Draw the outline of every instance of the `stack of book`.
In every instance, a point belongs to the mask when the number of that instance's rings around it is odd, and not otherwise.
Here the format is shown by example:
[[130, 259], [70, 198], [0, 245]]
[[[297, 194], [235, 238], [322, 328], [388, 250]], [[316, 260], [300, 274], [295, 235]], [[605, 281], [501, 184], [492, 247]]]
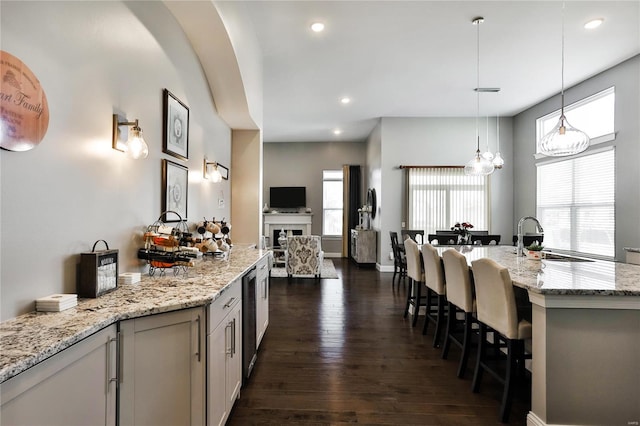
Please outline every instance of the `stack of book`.
[[120, 285], [125, 284], [134, 284], [140, 282], [141, 278], [141, 273], [139, 272], [130, 272], [126, 273], [123, 273], [119, 274], [118, 280], [118, 284]]
[[40, 312], [58, 312], [77, 306], [77, 294], [52, 294], [52, 295], [37, 299], [36, 302], [36, 310]]

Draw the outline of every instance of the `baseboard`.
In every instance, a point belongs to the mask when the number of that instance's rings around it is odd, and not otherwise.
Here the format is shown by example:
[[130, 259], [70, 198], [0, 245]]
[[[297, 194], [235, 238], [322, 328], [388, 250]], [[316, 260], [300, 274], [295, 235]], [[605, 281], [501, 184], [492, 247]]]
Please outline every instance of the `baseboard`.
[[568, 425], [552, 424], [548, 424], [541, 419], [534, 413], [530, 411], [527, 416], [527, 426], [570, 426]]
[[340, 253], [326, 252], [325, 250], [324, 254], [324, 258], [342, 258], [342, 254]]
[[376, 263], [376, 269], [380, 272], [388, 272], [393, 273], [394, 269], [393, 265], [382, 265], [378, 263], [377, 265]]

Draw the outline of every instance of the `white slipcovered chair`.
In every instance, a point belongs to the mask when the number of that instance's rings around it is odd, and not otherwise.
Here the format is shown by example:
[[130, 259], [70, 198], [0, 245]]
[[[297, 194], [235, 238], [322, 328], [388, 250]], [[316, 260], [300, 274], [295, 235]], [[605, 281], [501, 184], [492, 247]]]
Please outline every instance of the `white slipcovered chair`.
[[316, 235], [296, 235], [287, 237], [287, 248], [285, 254], [285, 267], [288, 278], [294, 275], [312, 275], [318, 278], [320, 277], [324, 254], [321, 247], [321, 237]]

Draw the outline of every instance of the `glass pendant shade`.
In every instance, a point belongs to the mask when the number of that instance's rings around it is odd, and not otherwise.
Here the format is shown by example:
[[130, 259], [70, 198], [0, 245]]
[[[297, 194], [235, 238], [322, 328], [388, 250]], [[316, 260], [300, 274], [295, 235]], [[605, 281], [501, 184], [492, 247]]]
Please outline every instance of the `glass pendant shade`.
[[148, 157], [148, 146], [144, 140], [141, 129], [138, 127], [134, 127], [132, 132], [132, 136], [128, 142], [126, 146], [126, 152], [127, 156], [133, 159], [142, 159]]
[[485, 176], [491, 174], [494, 170], [494, 166], [491, 162], [481, 156], [479, 148], [474, 158], [473, 158], [465, 165], [464, 170], [465, 175], [476, 176]]
[[590, 139], [588, 135], [582, 131], [571, 126], [566, 119], [563, 113], [555, 127], [540, 140], [539, 150], [541, 154], [548, 156], [568, 156], [580, 153], [589, 148]]
[[505, 162], [501, 155], [502, 154], [498, 151], [497, 151], [493, 159], [492, 163], [495, 169], [501, 169], [503, 166]]
[[487, 151], [482, 154], [482, 157], [488, 161], [492, 161], [494, 157], [493, 153], [487, 150]]

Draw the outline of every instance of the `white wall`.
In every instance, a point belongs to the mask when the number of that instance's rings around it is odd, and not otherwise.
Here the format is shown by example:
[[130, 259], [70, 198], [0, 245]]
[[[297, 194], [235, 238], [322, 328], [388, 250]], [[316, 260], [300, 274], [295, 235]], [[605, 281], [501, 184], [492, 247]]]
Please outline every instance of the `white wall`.
[[[161, 2], [16, 2], [3, 0], [0, 4], [1, 20], [1, 48], [22, 60], [38, 77], [47, 95], [50, 111], [49, 130], [39, 147], [23, 153], [0, 151], [1, 215], [1, 318], [6, 319], [34, 309], [33, 299], [53, 293], [76, 291], [76, 266], [81, 252], [89, 251], [95, 240], [106, 239], [112, 248], [120, 249], [120, 271], [142, 270], [135, 254], [141, 243], [140, 236], [146, 226], [157, 219], [161, 211], [161, 159], [166, 158], [189, 167], [188, 215], [190, 224], [204, 217], [229, 217], [230, 202], [218, 209], [218, 197], [229, 197], [229, 181], [214, 185], [201, 182], [203, 155], [230, 165], [230, 129], [217, 115], [211, 94], [199, 62], [178, 24]], [[189, 161], [182, 161], [162, 153], [162, 88], [167, 88], [190, 107]], [[146, 160], [134, 161], [111, 149], [111, 115], [115, 112], [124, 113], [130, 119], [138, 118], [151, 152]]]
[[[640, 161], [640, 77], [640, 56], [636, 56], [565, 91], [565, 103], [570, 104], [615, 85], [615, 122], [616, 138], [614, 142], [616, 167], [615, 183], [616, 211], [616, 259], [621, 261], [625, 259], [624, 247], [640, 247]], [[536, 169], [533, 155], [536, 149], [536, 134], [535, 123], [536, 119], [560, 108], [560, 96], [555, 96], [517, 115], [514, 119], [514, 164], [516, 172], [514, 176], [514, 218], [536, 214]]]

